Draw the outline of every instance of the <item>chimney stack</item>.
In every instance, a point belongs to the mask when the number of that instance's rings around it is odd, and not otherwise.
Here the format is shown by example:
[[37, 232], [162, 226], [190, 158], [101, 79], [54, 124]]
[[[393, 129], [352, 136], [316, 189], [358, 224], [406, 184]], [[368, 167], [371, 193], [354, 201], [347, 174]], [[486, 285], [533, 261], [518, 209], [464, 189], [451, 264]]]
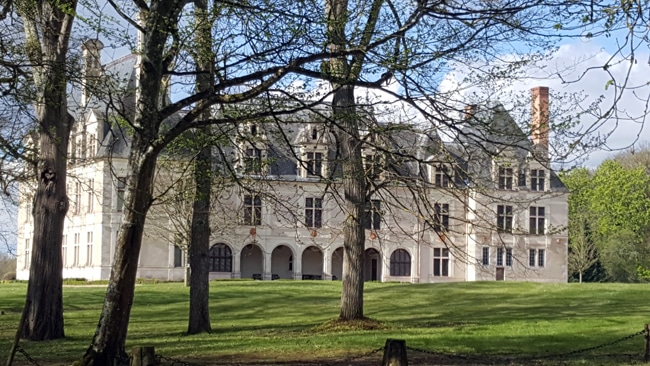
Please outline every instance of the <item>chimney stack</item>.
[[532, 98], [531, 103], [531, 138], [535, 147], [544, 151], [548, 158], [549, 142], [549, 87], [539, 86], [531, 89]]
[[82, 86], [81, 105], [85, 107], [89, 100], [100, 77], [102, 72], [101, 67], [101, 51], [104, 46], [100, 40], [96, 39], [88, 39], [82, 46], [83, 67], [82, 82]]
[[477, 112], [478, 106], [475, 104], [470, 104], [465, 106], [464, 115], [464, 120], [467, 121], [474, 117], [475, 113]]

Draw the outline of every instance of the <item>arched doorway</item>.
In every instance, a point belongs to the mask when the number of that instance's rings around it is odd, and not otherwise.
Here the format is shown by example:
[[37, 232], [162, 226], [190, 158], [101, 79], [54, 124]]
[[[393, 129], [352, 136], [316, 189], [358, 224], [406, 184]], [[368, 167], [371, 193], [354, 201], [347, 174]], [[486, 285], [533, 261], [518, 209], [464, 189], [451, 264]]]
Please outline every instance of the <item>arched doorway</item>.
[[302, 258], [302, 279], [322, 279], [323, 273], [323, 254], [320, 248], [314, 246], [310, 246], [303, 251]]
[[333, 280], [341, 280], [343, 276], [342, 277], [343, 267], [343, 248], [341, 247], [335, 250], [332, 255], [332, 272]]
[[271, 259], [272, 263], [271, 268], [272, 278], [287, 279], [293, 279], [294, 268], [293, 259], [293, 253], [291, 249], [287, 246], [283, 245], [279, 245], [273, 250]]
[[364, 281], [381, 281], [382, 275], [382, 266], [381, 255], [375, 248], [366, 249], [365, 253], [364, 264], [365, 262], [364, 271]]
[[248, 244], [242, 249], [241, 254], [241, 278], [251, 278], [262, 279], [263, 273], [263, 253], [260, 247], [255, 244]]
[[227, 245], [223, 243], [219, 243], [212, 246], [209, 250], [209, 272], [232, 272], [232, 253], [231, 248]]

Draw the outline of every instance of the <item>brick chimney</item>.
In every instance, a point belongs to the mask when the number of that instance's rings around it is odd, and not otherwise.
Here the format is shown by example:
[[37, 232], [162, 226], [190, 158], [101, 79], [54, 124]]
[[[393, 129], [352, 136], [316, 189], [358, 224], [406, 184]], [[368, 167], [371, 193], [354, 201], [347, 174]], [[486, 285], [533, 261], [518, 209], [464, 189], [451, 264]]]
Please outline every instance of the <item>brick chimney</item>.
[[96, 39], [88, 39], [82, 46], [83, 67], [81, 105], [86, 106], [93, 92], [94, 87], [101, 76], [102, 72], [101, 67], [101, 55], [100, 53], [104, 46], [100, 40]]
[[539, 86], [531, 89], [532, 98], [531, 103], [531, 138], [535, 147], [544, 150], [548, 156], [549, 142], [549, 87]]
[[474, 117], [475, 113], [477, 112], [478, 106], [475, 104], [470, 104], [465, 106], [464, 114], [464, 118], [462, 118], [466, 121], [469, 120]]

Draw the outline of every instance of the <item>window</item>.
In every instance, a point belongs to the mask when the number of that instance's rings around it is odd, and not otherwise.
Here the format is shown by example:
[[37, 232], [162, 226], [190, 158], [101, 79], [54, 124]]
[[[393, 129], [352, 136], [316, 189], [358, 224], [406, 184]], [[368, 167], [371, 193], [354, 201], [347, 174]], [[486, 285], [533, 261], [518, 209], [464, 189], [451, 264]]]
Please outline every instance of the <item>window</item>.
[[449, 230], [449, 204], [444, 204], [434, 203], [434, 211], [433, 224], [432, 226], [433, 230], [439, 233]]
[[309, 175], [322, 176], [322, 166], [323, 154], [321, 153], [307, 152], [307, 174]]
[[375, 178], [379, 176], [380, 173], [379, 158], [374, 155], [365, 155], [364, 160], [364, 165], [365, 171], [367, 176], [371, 178]]
[[501, 189], [505, 189], [509, 190], [513, 189], [513, 169], [511, 168], [499, 167], [498, 170], [498, 188]]
[[250, 132], [251, 136], [256, 136], [258, 132], [258, 129], [256, 124], [251, 124], [250, 127]]
[[513, 248], [506, 248], [506, 266], [507, 266], [511, 267], [513, 262], [512, 249]]
[[532, 235], [544, 235], [545, 231], [545, 207], [539, 207], [531, 206], [529, 212], [529, 233]]
[[512, 232], [513, 220], [513, 206], [505, 205], [497, 205], [497, 231], [509, 233]]
[[225, 244], [216, 244], [210, 248], [209, 253], [209, 268], [210, 272], [232, 272], [232, 253], [230, 248]]
[[449, 248], [434, 248], [434, 276], [445, 276], [443, 277], [449, 276]]
[[93, 261], [92, 262], [93, 254], [93, 232], [87, 232], [87, 240], [86, 261], [86, 265], [88, 266], [92, 265]]
[[116, 211], [118, 212], [122, 212], [124, 205], [125, 192], [126, 184], [126, 178], [124, 177], [119, 177], [118, 179], [117, 177], [116, 198]]
[[490, 248], [488, 247], [483, 247], [482, 250], [482, 265], [489, 265], [490, 261], [489, 259], [490, 253]]
[[318, 138], [318, 130], [315, 128], [313, 128], [311, 132], [311, 139], [313, 140], [317, 140]]
[[62, 238], [62, 261], [63, 267], [66, 267], [67, 265], [67, 235], [63, 235]]
[[305, 222], [308, 227], [318, 228], [322, 227], [322, 198], [305, 198]]
[[537, 264], [538, 267], [544, 267], [545, 265], [545, 249], [530, 249], [529, 252], [529, 266], [534, 268]]
[[182, 249], [178, 246], [174, 245], [173, 260], [173, 265], [175, 268], [182, 267], [183, 265], [183, 253]]
[[365, 209], [365, 220], [364, 227], [367, 229], [379, 230], [381, 226], [381, 201], [377, 200], [373, 200], [366, 202]]
[[446, 188], [450, 187], [450, 178], [449, 169], [447, 166], [441, 165], [435, 167], [435, 175], [434, 179], [436, 187], [441, 187]]
[[25, 211], [26, 213], [25, 222], [30, 223], [33, 215], [33, 211], [32, 204], [31, 202], [27, 202]]
[[79, 214], [81, 211], [81, 183], [77, 181], [76, 183], [75, 181], [74, 203], [74, 214]]
[[249, 225], [261, 225], [261, 215], [262, 207], [261, 198], [257, 195], [244, 195], [244, 224]]
[[293, 271], [293, 256], [291, 255], [289, 256], [288, 265], [288, 269], [289, 271]]
[[390, 276], [410, 276], [411, 266], [411, 259], [409, 254], [406, 250], [398, 249], [391, 254], [390, 263]]
[[25, 265], [24, 268], [26, 269], [30, 268], [31, 260], [31, 240], [29, 239], [25, 239], [25, 249], [24, 253], [25, 253], [24, 261]]
[[93, 178], [88, 180], [87, 197], [87, 211], [88, 213], [92, 213], [94, 209], [94, 182]]
[[255, 148], [249, 148], [245, 150], [244, 169], [245, 173], [252, 174], [261, 174], [262, 170], [262, 150]]
[[73, 266], [78, 266], [79, 264], [80, 253], [79, 252], [79, 247], [80, 235], [79, 233], [75, 233], [74, 236], [74, 251]]
[[97, 152], [97, 140], [95, 134], [89, 134], [88, 136], [87, 149], [87, 153], [89, 158], [91, 158], [95, 156]]
[[496, 265], [499, 266], [503, 266], [503, 262], [504, 248], [500, 247], [497, 248], [497, 252]]
[[531, 172], [531, 190], [534, 191], [543, 191], [545, 188], [545, 170], [541, 169], [532, 169]]

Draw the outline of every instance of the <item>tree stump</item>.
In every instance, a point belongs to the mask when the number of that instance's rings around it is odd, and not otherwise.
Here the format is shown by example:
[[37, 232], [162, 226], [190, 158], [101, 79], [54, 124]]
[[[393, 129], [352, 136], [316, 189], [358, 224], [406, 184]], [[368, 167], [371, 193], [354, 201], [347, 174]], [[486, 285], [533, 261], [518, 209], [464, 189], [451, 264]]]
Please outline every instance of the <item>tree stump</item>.
[[132, 349], [131, 355], [130, 366], [153, 366], [157, 365], [155, 357], [155, 352], [154, 347], [151, 346], [147, 347], [136, 347]]
[[408, 361], [406, 349], [406, 344], [405, 340], [387, 339], [384, 349], [384, 353], [383, 357], [382, 366], [408, 366]]

